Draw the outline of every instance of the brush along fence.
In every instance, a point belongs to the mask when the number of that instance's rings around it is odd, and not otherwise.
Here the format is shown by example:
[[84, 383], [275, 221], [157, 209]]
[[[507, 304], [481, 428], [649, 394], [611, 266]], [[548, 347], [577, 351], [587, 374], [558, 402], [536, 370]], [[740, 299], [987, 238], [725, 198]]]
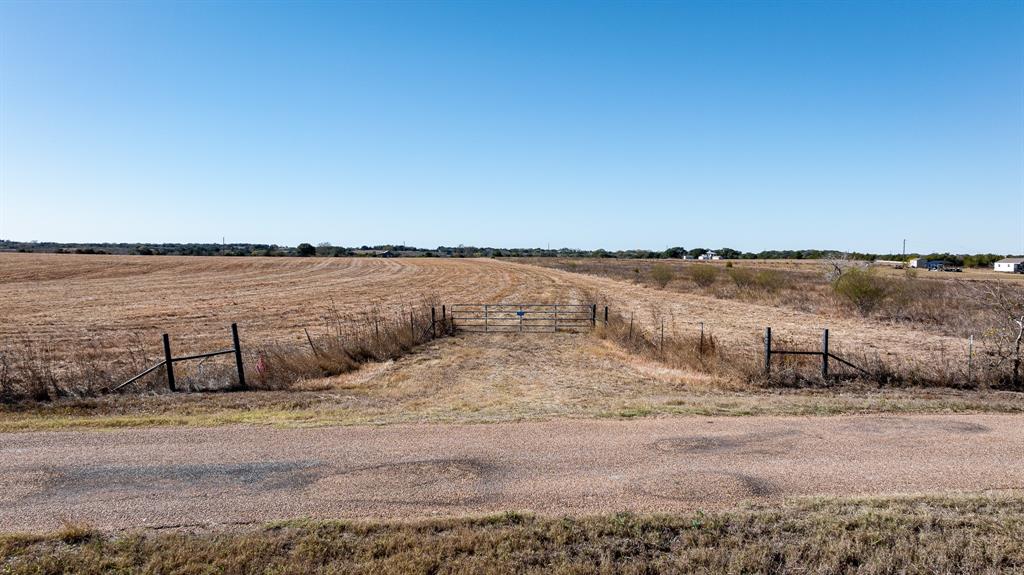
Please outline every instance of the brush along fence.
[[530, 303], [499, 303], [497, 304], [453, 304], [450, 309], [452, 325], [459, 330], [471, 332], [543, 332], [576, 331], [593, 328], [597, 321], [597, 304], [552, 304]]
[[233, 347], [216, 351], [185, 356], [173, 357], [171, 350], [170, 336], [166, 333], [162, 335], [164, 360], [154, 365], [126, 381], [110, 389], [111, 392], [117, 391], [138, 380], [161, 367], [165, 367], [167, 382], [171, 392], [177, 391], [174, 370], [174, 363], [184, 361], [200, 359], [230, 354], [234, 354], [238, 380], [238, 389], [246, 389], [245, 375], [239, 338], [237, 324], [232, 322], [231, 331]]
[[771, 374], [772, 360], [773, 356], [796, 355], [802, 355], [819, 356], [821, 360], [821, 375], [822, 379], [828, 379], [830, 374], [830, 359], [870, 376], [870, 372], [830, 352], [829, 345], [829, 329], [823, 330], [820, 350], [788, 350], [773, 348], [772, 341], [772, 327], [766, 327], [764, 338], [764, 372], [767, 377]]

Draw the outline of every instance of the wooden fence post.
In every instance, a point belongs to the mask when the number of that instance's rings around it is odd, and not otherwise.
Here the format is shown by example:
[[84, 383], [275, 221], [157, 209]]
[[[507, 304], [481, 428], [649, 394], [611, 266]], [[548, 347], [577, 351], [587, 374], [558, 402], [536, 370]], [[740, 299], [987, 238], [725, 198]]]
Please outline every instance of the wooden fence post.
[[244, 371], [244, 367], [240, 345], [240, 339], [238, 333], [237, 323], [232, 323], [231, 328], [235, 359], [238, 378], [238, 384], [240, 389], [245, 389], [247, 388]]
[[436, 308], [432, 306], [431, 309], [431, 328], [432, 338], [437, 338], [436, 331]]
[[664, 350], [664, 320], [662, 317], [661, 321], [660, 340], [659, 348], [662, 354]]
[[165, 365], [167, 376], [169, 389], [173, 392], [176, 391], [175, 380], [173, 368], [173, 360], [171, 351], [169, 335], [165, 333], [163, 336], [163, 343], [165, 359]]
[[772, 340], [771, 327], [766, 327], [764, 339], [765, 341], [765, 375], [770, 375], [771, 368]]
[[591, 308], [592, 314], [592, 327], [596, 327], [597, 315], [596, 316], [597, 311], [597, 307], [596, 304], [592, 304]]
[[704, 322], [700, 322], [700, 328], [699, 351], [699, 355], [703, 356], [704, 342]]
[[605, 326], [607, 326], [609, 321], [609, 307], [605, 305], [604, 310], [604, 322]]
[[821, 371], [823, 379], [827, 379], [829, 374], [829, 331], [827, 328], [823, 330], [822, 343], [822, 366]]

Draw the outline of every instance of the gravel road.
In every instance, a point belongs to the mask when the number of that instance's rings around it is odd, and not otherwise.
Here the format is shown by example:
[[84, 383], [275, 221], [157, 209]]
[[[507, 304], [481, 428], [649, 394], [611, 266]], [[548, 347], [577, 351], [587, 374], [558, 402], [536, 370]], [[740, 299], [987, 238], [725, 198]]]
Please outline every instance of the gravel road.
[[876, 495], [1024, 489], [1024, 417], [1001, 415], [793, 418], [673, 418], [626, 421], [581, 420], [481, 425], [407, 425], [297, 429], [243, 427], [138, 429], [106, 432], [0, 434], [0, 531], [50, 530], [66, 521], [82, 521], [103, 529], [222, 525], [309, 516], [323, 518], [413, 518], [522, 510], [545, 514], [589, 514], [626, 510], [649, 512], [724, 508], [742, 501], [809, 495]]

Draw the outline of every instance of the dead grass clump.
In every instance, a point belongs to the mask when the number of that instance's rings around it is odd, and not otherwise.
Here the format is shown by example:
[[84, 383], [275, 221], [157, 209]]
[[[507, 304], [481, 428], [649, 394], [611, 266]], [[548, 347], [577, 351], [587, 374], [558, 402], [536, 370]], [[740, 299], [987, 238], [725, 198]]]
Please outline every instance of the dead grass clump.
[[75, 398], [95, 396], [110, 386], [112, 382], [128, 378], [156, 361], [145, 353], [142, 343], [138, 338], [129, 338], [122, 354], [114, 359], [94, 344], [80, 347], [70, 361], [59, 363], [52, 361], [56, 351], [51, 346], [26, 338], [13, 340], [0, 345], [0, 403], [10, 404], [25, 401], [48, 401], [64, 398]]
[[450, 335], [452, 326], [448, 318], [435, 317], [436, 323], [432, 323], [431, 306], [423, 305], [388, 313], [378, 307], [357, 315], [343, 315], [332, 307], [325, 317], [325, 332], [314, 337], [305, 331], [308, 345], [289, 346], [277, 345], [265, 346], [256, 350], [254, 362], [250, 362], [252, 377], [246, 376], [257, 389], [284, 389], [302, 380], [334, 376], [353, 371], [363, 364], [397, 359], [416, 347], [439, 337]]
[[722, 374], [735, 371], [735, 367], [739, 364], [738, 358], [728, 357], [720, 341], [709, 331], [702, 330], [691, 334], [682, 335], [663, 332], [661, 322], [644, 325], [632, 316], [627, 318], [619, 314], [611, 313], [607, 323], [599, 322], [594, 333], [598, 338], [610, 341], [632, 354], [678, 369], [689, 369], [710, 374]]

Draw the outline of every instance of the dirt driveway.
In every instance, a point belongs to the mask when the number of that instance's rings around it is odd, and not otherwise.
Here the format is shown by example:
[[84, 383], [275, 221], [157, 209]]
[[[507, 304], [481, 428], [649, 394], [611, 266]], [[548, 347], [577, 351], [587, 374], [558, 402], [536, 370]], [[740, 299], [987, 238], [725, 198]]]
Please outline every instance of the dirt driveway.
[[652, 512], [727, 507], [743, 500], [809, 495], [875, 495], [1024, 489], [1024, 417], [999, 415], [949, 416], [794, 418], [674, 418], [627, 421], [571, 420], [535, 423], [276, 429], [244, 427], [147, 429], [104, 432], [0, 434], [0, 531], [48, 530], [66, 521], [83, 521], [104, 529], [245, 523], [297, 517], [404, 518], [528, 510], [543, 514], [587, 514], [625, 510]]

